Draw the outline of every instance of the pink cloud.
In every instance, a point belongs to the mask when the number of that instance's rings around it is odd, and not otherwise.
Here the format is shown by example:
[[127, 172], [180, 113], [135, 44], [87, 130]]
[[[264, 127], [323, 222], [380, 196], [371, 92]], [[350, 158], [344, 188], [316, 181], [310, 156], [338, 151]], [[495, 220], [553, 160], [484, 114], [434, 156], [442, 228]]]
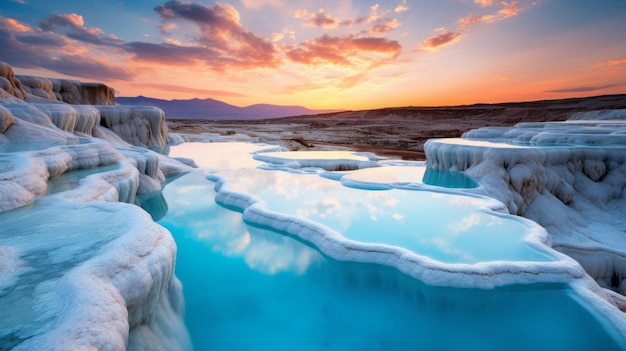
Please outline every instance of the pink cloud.
[[163, 32], [169, 33], [175, 30], [179, 22], [193, 23], [197, 29], [196, 35], [189, 46], [182, 46], [171, 40], [167, 43], [159, 44], [136, 42], [126, 44], [127, 50], [133, 54], [135, 60], [167, 64], [177, 64], [181, 65], [201, 63], [211, 70], [220, 71], [231, 69], [249, 69], [275, 67], [279, 66], [278, 52], [271, 40], [264, 39], [253, 32], [245, 29], [240, 22], [239, 12], [232, 6], [228, 4], [214, 3], [208, 5], [178, 1], [170, 1], [154, 8], [155, 12], [161, 16], [162, 22], [160, 27]]
[[472, 14], [461, 18], [457, 20], [458, 26], [458, 31], [449, 31], [445, 29], [438, 30], [438, 33], [426, 39], [419, 47], [431, 50], [436, 50], [440, 47], [451, 44], [460, 40], [462, 36], [471, 26], [482, 23], [492, 23], [501, 21], [513, 16], [515, 16], [522, 10], [520, 6], [519, 2], [515, 1], [510, 3], [487, 0], [475, 0], [474, 2], [484, 7], [494, 6], [497, 4], [504, 6], [495, 13], [489, 14]]
[[449, 45], [457, 41], [464, 35], [460, 32], [451, 32], [445, 29], [439, 29], [436, 34], [426, 39], [420, 46], [421, 48], [433, 51], [439, 48], [444, 46]]
[[151, 88], [165, 91], [170, 92], [175, 92], [190, 93], [196, 96], [210, 96], [217, 97], [215, 96], [224, 97], [244, 97], [248, 95], [235, 92], [228, 91], [222, 90], [206, 89], [192, 88], [184, 86], [173, 85], [165, 84], [133, 84], [134, 87], [143, 88]]
[[11, 18], [2, 18], [3, 26], [9, 30], [17, 32], [29, 32], [33, 30], [29, 25], [23, 23]]
[[324, 36], [305, 42], [298, 46], [293, 47], [286, 52], [287, 57], [293, 62], [310, 65], [328, 64], [338, 66], [356, 67], [365, 62], [370, 65], [374, 65], [383, 62], [394, 59], [401, 52], [401, 45], [396, 41], [383, 38], [367, 37], [360, 38], [352, 36], [340, 37], [333, 37], [325, 35]]
[[498, 12], [499, 17], [502, 19], [517, 15], [521, 10], [519, 2], [515, 1], [510, 3], [502, 2], [502, 3], [504, 7], [500, 10]]
[[369, 34], [385, 34], [394, 29], [400, 26], [400, 22], [396, 19], [387, 19], [383, 21], [381, 21], [366, 31]]

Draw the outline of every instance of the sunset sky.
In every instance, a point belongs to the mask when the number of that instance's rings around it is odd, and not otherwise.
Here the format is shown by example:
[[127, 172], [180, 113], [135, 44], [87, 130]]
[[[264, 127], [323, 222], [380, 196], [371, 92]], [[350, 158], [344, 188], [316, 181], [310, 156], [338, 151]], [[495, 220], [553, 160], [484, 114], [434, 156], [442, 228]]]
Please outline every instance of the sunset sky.
[[165, 99], [212, 98], [239, 106], [261, 103], [305, 106], [310, 108], [364, 109], [394, 106], [426, 106], [535, 100], [626, 93], [626, 0], [522, 0], [509, 2], [493, 0], [296, 1], [288, 0], [191, 1], [43, 0], [0, 0], [0, 60], [12, 65], [16, 73], [102, 82], [114, 87], [117, 96], [146, 96]]

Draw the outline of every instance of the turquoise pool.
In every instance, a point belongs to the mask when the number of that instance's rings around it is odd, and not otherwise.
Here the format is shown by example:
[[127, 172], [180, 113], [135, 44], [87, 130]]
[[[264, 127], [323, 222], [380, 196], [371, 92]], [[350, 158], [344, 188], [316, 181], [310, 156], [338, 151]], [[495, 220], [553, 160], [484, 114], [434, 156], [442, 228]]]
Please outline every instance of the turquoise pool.
[[[328, 227], [351, 240], [410, 246], [409, 250], [446, 263], [470, 265], [495, 260], [552, 261], [551, 255], [535, 250], [522, 240], [525, 224], [483, 211], [479, 200], [471, 197], [464, 203], [448, 193], [394, 189], [381, 191], [345, 187], [338, 181], [321, 177], [313, 171], [300, 173], [260, 169], [250, 154], [268, 146], [207, 144], [201, 169], [174, 180], [162, 192], [170, 210], [158, 222], [171, 231], [178, 245], [176, 274], [183, 283], [186, 307], [186, 322], [196, 350], [295, 350], [407, 350], [426, 349], [449, 350], [556, 350], [624, 349], [623, 339], [611, 324], [568, 284], [555, 282], [511, 284], [490, 289], [475, 289], [427, 285], [389, 266], [332, 259], [313, 246], [291, 235], [243, 222], [241, 213], [216, 204], [215, 184], [205, 178], [210, 173], [229, 179], [229, 189], [256, 195], [262, 206]], [[453, 238], [444, 236], [455, 227], [469, 229]], [[249, 159], [241, 169], [231, 159], [233, 155]], [[424, 242], [442, 237], [449, 242], [445, 245], [428, 245]], [[367, 208], [374, 203], [381, 207], [392, 203], [390, 212]], [[388, 227], [400, 235], [393, 241], [385, 237]], [[444, 222], [446, 217], [474, 219]], [[211, 163], [225, 157], [229, 162]], [[475, 243], [486, 239], [489, 245]], [[446, 248], [456, 248], [450, 255]], [[470, 253], [453, 252], [465, 249]]]

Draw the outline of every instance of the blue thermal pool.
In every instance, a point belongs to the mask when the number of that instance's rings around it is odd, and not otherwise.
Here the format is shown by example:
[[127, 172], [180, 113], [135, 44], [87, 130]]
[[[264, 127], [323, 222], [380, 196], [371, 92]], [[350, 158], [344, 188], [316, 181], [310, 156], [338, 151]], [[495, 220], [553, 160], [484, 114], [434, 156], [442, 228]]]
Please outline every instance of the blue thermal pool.
[[158, 222], [172, 232], [178, 246], [176, 273], [183, 284], [186, 308], [185, 320], [196, 350], [407, 350], [426, 349], [449, 350], [557, 350], [624, 349], [624, 339], [600, 312], [567, 283], [519, 283], [488, 289], [474, 289], [427, 285], [388, 266], [331, 259], [316, 248], [291, 236], [243, 222], [241, 213], [216, 204], [215, 183], [207, 179], [207, 175], [224, 179], [229, 190], [255, 196], [266, 209], [326, 226], [349, 240], [399, 246], [438, 261], [469, 264], [497, 261], [552, 261], [551, 254], [539, 251], [524, 241], [527, 222], [486, 211], [484, 199], [435, 190], [370, 190], [345, 186], [335, 177], [326, 178], [313, 171], [299, 172], [259, 169], [263, 162], [253, 159], [253, 154], [272, 146], [238, 143], [193, 145], [192, 154], [185, 144], [172, 148], [171, 156], [193, 158], [201, 168], [170, 182], [163, 191], [168, 210]]
[[549, 261], [549, 256], [536, 250], [524, 242], [524, 236], [529, 228], [515, 217], [506, 217], [485, 211], [486, 201], [474, 197], [436, 192], [394, 189], [386, 190], [365, 190], [343, 186], [340, 182], [328, 179], [315, 174], [301, 174], [275, 170], [243, 169], [217, 173], [228, 181], [228, 189], [239, 193], [252, 194], [263, 201], [263, 206], [272, 211], [298, 217], [321, 224], [337, 232], [345, 238], [360, 242], [382, 244], [402, 247], [421, 255], [427, 256], [439, 261], [451, 263], [471, 263], [502, 260], [515, 261]]

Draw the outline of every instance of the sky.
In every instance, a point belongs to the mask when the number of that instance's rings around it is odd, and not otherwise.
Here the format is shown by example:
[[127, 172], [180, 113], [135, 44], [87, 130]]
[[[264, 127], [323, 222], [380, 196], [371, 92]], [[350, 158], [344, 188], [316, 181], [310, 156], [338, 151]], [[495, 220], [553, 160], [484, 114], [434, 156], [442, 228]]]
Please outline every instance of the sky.
[[396, 0], [390, 1], [324, 0], [320, 1], [288, 0], [185, 1], [113, 0], [0, 0], [0, 60], [11, 65], [17, 74], [105, 83], [114, 88], [117, 96], [146, 96], [165, 99], [213, 98], [238, 106], [266, 103], [282, 105], [300, 105], [317, 109], [364, 109], [405, 106], [438, 106], [552, 99], [626, 93], [626, 1], [622, 0]]

